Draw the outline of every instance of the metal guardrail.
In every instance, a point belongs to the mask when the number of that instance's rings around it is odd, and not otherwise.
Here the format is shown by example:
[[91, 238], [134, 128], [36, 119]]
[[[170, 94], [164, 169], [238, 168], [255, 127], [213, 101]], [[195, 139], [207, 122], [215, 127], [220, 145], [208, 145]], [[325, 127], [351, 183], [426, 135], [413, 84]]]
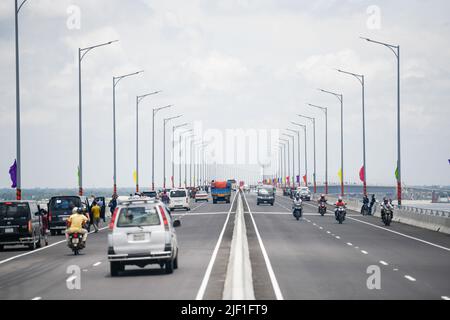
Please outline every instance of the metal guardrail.
[[450, 212], [440, 210], [426, 209], [408, 206], [405, 206], [401, 205], [403, 206], [398, 206], [399, 209], [405, 211], [413, 213], [420, 214], [435, 216], [442, 217], [450, 218]]

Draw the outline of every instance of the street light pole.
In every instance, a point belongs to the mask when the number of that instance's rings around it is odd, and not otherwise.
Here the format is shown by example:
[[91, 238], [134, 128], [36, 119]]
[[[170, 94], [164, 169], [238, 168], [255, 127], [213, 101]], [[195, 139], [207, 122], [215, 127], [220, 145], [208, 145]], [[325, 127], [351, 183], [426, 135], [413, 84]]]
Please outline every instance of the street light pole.
[[[283, 135], [287, 137], [292, 138], [292, 174], [292, 187], [295, 187], [295, 177], [294, 179], [295, 173], [295, 136], [293, 135], [288, 134], [284, 133]], [[289, 131], [290, 131], [290, 129], [286, 129]]]
[[301, 183], [301, 169], [300, 152], [300, 131], [297, 130], [287, 129], [289, 131], [297, 134], [298, 150], [298, 167], [299, 187]]
[[113, 188], [113, 194], [117, 194], [117, 171], [116, 150], [116, 117], [115, 98], [116, 86], [122, 79], [144, 72], [142, 71], [132, 73], [128, 74], [117, 77], [113, 77], [113, 181], [114, 179]]
[[397, 46], [377, 41], [372, 40], [367, 38], [361, 38], [369, 42], [382, 45], [389, 49], [393, 52], [397, 59], [397, 158], [397, 171], [396, 169], [397, 177], [397, 193], [398, 205], [400, 206], [402, 201], [401, 168], [401, 135], [400, 126], [401, 122], [400, 105], [400, 45]]
[[152, 118], [152, 191], [156, 190], [155, 189], [154, 168], [154, 150], [155, 152], [154, 144], [155, 118], [155, 116], [158, 111], [172, 107], [172, 105], [167, 105], [167, 106], [156, 108], [153, 109]]
[[17, 2], [19, 1], [15, 0], [15, 56], [16, 78], [16, 200], [22, 200], [21, 185], [21, 133], [20, 100], [20, 74], [19, 47], [19, 32], [18, 15], [20, 10], [27, 0], [23, 0], [19, 6]]
[[139, 104], [145, 97], [156, 94], [161, 92], [162, 91], [158, 91], [147, 94], [138, 96], [136, 96], [136, 182], [135, 180], [136, 186], [136, 191], [138, 194], [139, 190]]
[[314, 193], [317, 193], [316, 176], [316, 135], [315, 118], [302, 115], [299, 114], [298, 116], [301, 117], [311, 120], [313, 124], [313, 140], [314, 166], [313, 180], [314, 188]]
[[309, 106], [320, 109], [325, 112], [325, 194], [328, 194], [328, 150], [327, 143], [328, 139], [327, 130], [327, 122], [328, 124], [327, 117], [327, 108], [311, 104], [308, 104]]
[[177, 116], [166, 118], [163, 121], [163, 189], [166, 189], [166, 126], [169, 121], [170, 123], [170, 121], [181, 117], [183, 115], [179, 115]]
[[288, 139], [279, 139], [282, 141], [287, 144], [287, 175], [291, 180], [290, 167], [290, 140]]
[[302, 127], [304, 131], [304, 135], [305, 155], [305, 160], [304, 158], [305, 164], [305, 186], [308, 186], [308, 174], [307, 157], [307, 129], [306, 125], [301, 124], [294, 122], [290, 122], [293, 124], [297, 126]]
[[343, 158], [344, 149], [343, 144], [344, 146], [343, 139], [343, 95], [321, 89], [319, 89], [319, 91], [333, 95], [340, 101], [341, 105], [341, 194], [343, 197], [345, 193], [344, 190], [344, 162]]
[[363, 195], [367, 195], [366, 171], [366, 153], [365, 132], [365, 79], [364, 75], [361, 75], [341, 70], [338, 69], [337, 71], [344, 74], [350, 75], [356, 78], [360, 83], [362, 87], [362, 116], [363, 138]]
[[[182, 136], [187, 133], [189, 133], [193, 131], [193, 129], [189, 129], [184, 131], [179, 134], [179, 188], [181, 188], [182, 184], [182, 175], [181, 156], [182, 152], [181, 150], [182, 140]], [[186, 169], [186, 162], [185, 164], [185, 171]]]
[[89, 47], [83, 48], [78, 48], [78, 55], [79, 73], [78, 71], [79, 81], [79, 160], [78, 173], [79, 191], [79, 195], [82, 196], [83, 194], [83, 173], [82, 158], [83, 160], [82, 153], [82, 97], [81, 93], [82, 89], [81, 82], [81, 69], [82, 61], [85, 55], [90, 51], [96, 48], [103, 46], [109, 45], [119, 40], [109, 41], [109, 42]]
[[[175, 148], [175, 131], [176, 129], [184, 127], [188, 125], [188, 123], [182, 123], [184, 124], [177, 125], [172, 127], [172, 178], [171, 176], [172, 184], [172, 188], [175, 188], [175, 176], [174, 178], [175, 170]], [[180, 146], [179, 146], [180, 148], [182, 147]]]

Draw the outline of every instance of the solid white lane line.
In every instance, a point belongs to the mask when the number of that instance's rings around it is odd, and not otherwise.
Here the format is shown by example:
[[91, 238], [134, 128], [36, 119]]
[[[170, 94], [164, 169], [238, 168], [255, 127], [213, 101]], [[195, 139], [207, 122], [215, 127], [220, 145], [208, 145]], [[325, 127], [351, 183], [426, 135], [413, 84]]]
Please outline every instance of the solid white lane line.
[[231, 204], [228, 214], [220, 234], [212, 255], [203, 278], [195, 299], [198, 300], [202, 300], [208, 283], [217, 254], [227, 225], [237, 194], [238, 193], [236, 193]]
[[[52, 247], [62, 243], [66, 243], [66, 239], [63, 240], [59, 241], [44, 247], [18, 255], [8, 258], [4, 260], [0, 261], [0, 265], [5, 263], [16, 259], [21, 257], [33, 254]], [[102, 227], [104, 228], [100, 228], [99, 231], [109, 228], [107, 227]], [[95, 232], [91, 230], [90, 234]]]
[[409, 280], [413, 282], [417, 281], [416, 280], [416, 279], [408, 275], [405, 275], [404, 277]]
[[349, 219], [365, 224], [369, 225], [376, 228], [402, 236], [419, 242], [445, 250], [450, 252], [450, 248], [449, 248], [426, 241], [422, 239], [411, 236], [392, 230], [363, 221], [349, 217], [348, 216]]
[[255, 233], [257, 236], [258, 241], [260, 245], [261, 249], [266, 265], [275, 295], [277, 300], [283, 300], [283, 297], [278, 283], [270, 261], [267, 252], [263, 243], [257, 226], [251, 211], [251, 210], [244, 193], [244, 199], [247, 205], [248, 211], [249, 214], [252, 220], [254, 228], [255, 228]]
[[40, 297], [36, 297], [30, 300], [37, 301], [43, 299]]
[[368, 254], [368, 252], [364, 250], [361, 250], [361, 254], [362, 253], [366, 255]]
[[378, 262], [381, 264], [386, 266], [389, 264], [387, 262], [381, 260], [381, 261]]
[[450, 300], [450, 297], [446, 296], [442, 296], [440, 297], [444, 300]]
[[99, 266], [99, 265], [103, 262], [96, 262], [96, 263], [92, 265], [95, 267]]
[[347, 245], [352, 246], [353, 244], [349, 242], [348, 241]]

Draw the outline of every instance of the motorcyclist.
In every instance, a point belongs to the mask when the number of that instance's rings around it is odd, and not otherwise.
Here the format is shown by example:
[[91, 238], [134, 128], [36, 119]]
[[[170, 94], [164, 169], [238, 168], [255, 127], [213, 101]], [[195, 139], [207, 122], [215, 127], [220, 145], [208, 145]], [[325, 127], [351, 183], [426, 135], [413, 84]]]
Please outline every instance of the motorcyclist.
[[387, 210], [392, 210], [393, 208], [392, 202], [387, 198], [383, 198], [383, 203], [381, 205], [381, 215], [383, 218]]
[[88, 232], [84, 227], [87, 222], [88, 222], [88, 218], [83, 214], [83, 209], [75, 207], [72, 211], [72, 215], [68, 218], [67, 222], [66, 237], [67, 241], [69, 238], [69, 234], [76, 233], [77, 233], [83, 234], [82, 243], [84, 247], [87, 239], [87, 236]]
[[296, 193], [293, 201], [293, 207], [295, 207], [295, 205], [302, 204], [302, 201], [299, 194], [300, 193]]
[[366, 211], [368, 214], [369, 210], [369, 203], [370, 201], [366, 193], [363, 197], [363, 205], [361, 209], [361, 213], [363, 213], [363, 209], [366, 208]]
[[318, 210], [320, 213], [320, 208], [322, 204], [326, 204], [327, 202], [327, 200], [324, 194], [321, 194], [319, 199], [318, 200]]
[[346, 205], [343, 201], [342, 196], [339, 196], [337, 202], [335, 204], [335, 215], [337, 219], [337, 209], [340, 207], [344, 207], [344, 210]]

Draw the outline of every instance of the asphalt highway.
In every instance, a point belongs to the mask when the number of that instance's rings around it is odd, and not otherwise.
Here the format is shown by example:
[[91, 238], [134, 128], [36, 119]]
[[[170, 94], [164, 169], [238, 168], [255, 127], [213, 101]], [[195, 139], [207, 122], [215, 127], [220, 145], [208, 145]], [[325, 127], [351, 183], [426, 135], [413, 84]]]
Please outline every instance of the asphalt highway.
[[[297, 222], [290, 212], [291, 200], [278, 195], [274, 206], [256, 205], [256, 195], [247, 193], [243, 199], [254, 290], [256, 299], [428, 299], [442, 300], [450, 298], [450, 236], [393, 222], [390, 227], [384, 227], [379, 218], [362, 216], [356, 212], [348, 211], [347, 218], [341, 226], [337, 223], [331, 210], [323, 217], [318, 214], [316, 205], [311, 202], [305, 202], [303, 218]], [[192, 203], [190, 212], [178, 211], [173, 214], [182, 221], [181, 227], [176, 229], [179, 243], [179, 269], [168, 275], [157, 266], [129, 267], [117, 277], [110, 277], [107, 255], [107, 228], [89, 235], [86, 249], [78, 256], [74, 256], [66, 245], [63, 236], [50, 237], [49, 246], [33, 251], [16, 247], [7, 247], [0, 254], [0, 299], [190, 299], [221, 299], [226, 270], [230, 249], [236, 204], [210, 203]]]

